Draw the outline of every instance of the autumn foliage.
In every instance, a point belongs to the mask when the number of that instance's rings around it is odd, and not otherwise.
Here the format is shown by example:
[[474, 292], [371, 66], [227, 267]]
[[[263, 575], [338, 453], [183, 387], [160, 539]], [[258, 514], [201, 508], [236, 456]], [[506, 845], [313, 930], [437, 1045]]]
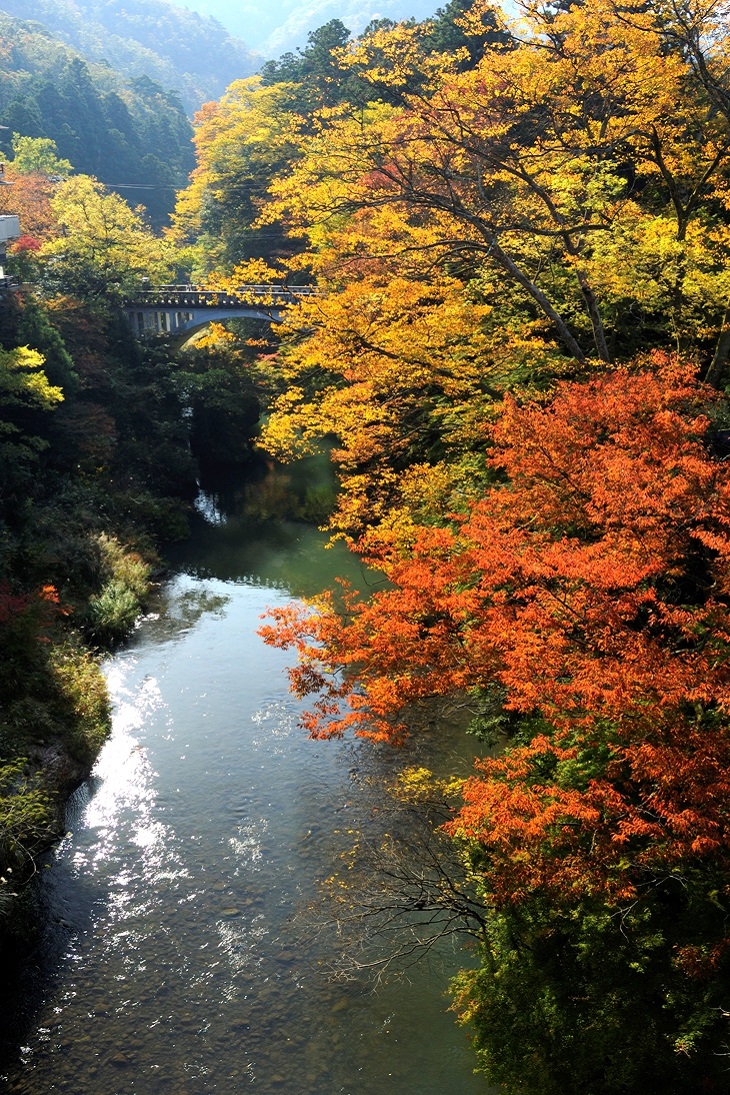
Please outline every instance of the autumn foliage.
[[[198, 169], [178, 204], [173, 237], [210, 283], [227, 286], [279, 276], [316, 282], [318, 292], [287, 311], [277, 355], [266, 363], [273, 386], [260, 441], [271, 457], [286, 461], [328, 446], [341, 488], [328, 528], [355, 547], [375, 575], [367, 594], [347, 587], [310, 605], [277, 608], [262, 631], [267, 642], [298, 651], [292, 686], [313, 704], [303, 723], [315, 738], [353, 733], [376, 742], [399, 742], [419, 725], [424, 703], [455, 695], [500, 733], [501, 755], [480, 761], [448, 826], [485, 904], [482, 967], [459, 988], [457, 1010], [476, 1020], [491, 1077], [527, 1094], [648, 1092], [660, 1072], [678, 1095], [676, 1060], [708, 1045], [702, 1077], [686, 1069], [690, 1092], [717, 1072], [727, 1001], [718, 987], [730, 956], [724, 910], [728, 899], [730, 506], [726, 382], [730, 366], [730, 126], [728, 1], [532, 3], [454, 0], [425, 24], [376, 21], [355, 41], [329, 36], [320, 85], [305, 85], [306, 54], [264, 67], [263, 77], [239, 82], [197, 118]], [[615, 1020], [633, 984], [637, 1035]], [[654, 1032], [643, 1041], [645, 1012]]]
[[463, 54], [428, 54], [422, 29], [406, 25], [365, 36], [349, 50], [348, 62], [372, 88], [372, 101], [364, 111], [345, 107], [320, 113], [315, 130], [302, 131], [300, 159], [272, 188], [276, 199], [267, 216], [284, 219], [296, 235], [308, 234], [312, 252], [305, 261], [332, 285], [351, 280], [376, 261], [424, 280], [437, 261], [448, 263], [510, 318], [519, 313], [521, 330], [540, 330], [575, 359], [616, 360], [638, 333], [631, 353], [669, 337], [684, 348], [696, 342], [715, 344], [726, 328], [730, 103], [727, 94], [727, 4], [622, 4], [609, 0], [586, 0], [579, 4], [514, 4], [508, 14], [485, 2], [474, 3], [462, 22], [477, 32], [486, 12], [503, 28], [476, 65], [465, 65]]
[[[51, 200], [54, 190], [54, 184], [46, 176], [36, 172], [25, 174], [17, 173], [10, 164], [6, 169], [5, 175], [8, 186], [0, 191], [0, 213], [18, 215], [24, 236], [32, 237], [42, 242], [53, 238], [59, 234], [60, 229], [51, 205]], [[19, 240], [16, 249], [21, 244]]]
[[628, 900], [648, 873], [671, 871], [688, 857], [730, 862], [727, 804], [730, 787], [730, 735], [726, 721], [730, 697], [728, 596], [730, 592], [730, 477], [726, 464], [709, 449], [717, 395], [694, 380], [691, 369], [659, 355], [639, 367], [618, 369], [582, 383], [563, 383], [549, 402], [521, 404], [509, 398], [498, 422], [489, 432], [487, 461], [499, 478], [480, 501], [442, 527], [421, 528], [407, 547], [385, 534], [369, 542], [370, 562], [386, 574], [389, 585], [365, 602], [349, 591], [344, 622], [331, 601], [306, 616], [291, 609], [278, 610], [267, 640], [297, 646], [301, 660], [292, 677], [300, 694], [324, 690], [307, 722], [311, 733], [324, 737], [348, 730], [376, 739], [397, 740], [414, 719], [417, 701], [456, 690], [475, 691], [492, 680], [504, 687], [506, 708], [539, 722], [533, 739], [481, 764], [464, 789], [465, 803], [451, 830], [487, 848], [491, 892], [497, 902], [515, 901], [535, 887], [560, 893], [601, 892], [612, 901]]

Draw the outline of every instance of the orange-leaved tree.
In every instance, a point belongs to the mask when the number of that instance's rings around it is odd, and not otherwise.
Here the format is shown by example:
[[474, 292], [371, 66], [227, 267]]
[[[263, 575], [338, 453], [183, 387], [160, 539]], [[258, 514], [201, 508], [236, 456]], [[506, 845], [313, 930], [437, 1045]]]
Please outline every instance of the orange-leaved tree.
[[649, 363], [606, 373], [586, 382], [562, 384], [549, 402], [521, 405], [510, 399], [491, 433], [490, 465], [501, 477], [465, 515], [455, 515], [448, 527], [422, 527], [407, 546], [386, 530], [368, 541], [369, 561], [385, 572], [389, 585], [366, 601], [349, 591], [345, 618], [326, 599], [314, 610], [280, 608], [264, 632], [267, 642], [296, 646], [301, 657], [292, 679], [298, 693], [322, 692], [306, 724], [317, 737], [354, 731], [377, 740], [398, 740], [423, 698], [500, 683], [507, 709], [529, 717], [535, 734], [497, 759], [483, 761], [465, 788], [465, 804], [452, 829], [488, 849], [489, 890], [496, 901], [508, 902], [535, 887], [571, 894], [579, 890], [624, 902], [652, 875], [672, 870], [687, 858], [730, 860], [727, 802], [730, 791], [730, 669], [727, 656], [730, 642], [730, 471], [708, 448], [715, 395], [672, 358], [655, 355]]

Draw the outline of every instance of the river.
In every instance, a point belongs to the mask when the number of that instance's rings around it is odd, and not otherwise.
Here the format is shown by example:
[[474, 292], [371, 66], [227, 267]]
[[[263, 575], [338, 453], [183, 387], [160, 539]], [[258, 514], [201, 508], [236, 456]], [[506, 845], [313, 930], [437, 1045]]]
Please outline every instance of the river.
[[67, 836], [43, 870], [40, 893], [48, 929], [18, 988], [23, 1000], [5, 1020], [6, 1058], [0, 1069], [8, 1090], [30, 1095], [66, 1092], [76, 1095], [234, 1095], [250, 1089], [260, 1095], [483, 1095], [491, 1089], [473, 1071], [475, 1063], [466, 1032], [455, 1025], [445, 994], [449, 973], [469, 958], [450, 949], [408, 970], [407, 977], [378, 985], [363, 976], [343, 983], [325, 975], [336, 942], [323, 914], [320, 935], [302, 933], [303, 909], [320, 894], [320, 884], [341, 862], [363, 817], [372, 811], [379, 780], [424, 756], [437, 767], [467, 769], [471, 755], [469, 738], [444, 728], [402, 752], [347, 742], [313, 742], [296, 726], [300, 704], [288, 693], [285, 669], [292, 656], [265, 647], [255, 633], [265, 608], [317, 592], [339, 572], [362, 582], [357, 561], [341, 547], [325, 551], [323, 534], [304, 524], [221, 515], [208, 503], [192, 537], [171, 556], [171, 576], [130, 642], [107, 662], [106, 672], [114, 705], [114, 728], [91, 777], [70, 802]]

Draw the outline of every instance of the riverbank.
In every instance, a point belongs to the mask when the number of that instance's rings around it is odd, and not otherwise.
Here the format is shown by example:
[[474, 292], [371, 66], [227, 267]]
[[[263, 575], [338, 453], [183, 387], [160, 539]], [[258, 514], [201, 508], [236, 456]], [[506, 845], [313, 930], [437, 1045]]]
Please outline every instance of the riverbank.
[[252, 518], [241, 498], [234, 512], [209, 497], [189, 536], [167, 552], [171, 574], [132, 638], [106, 662], [105, 672], [114, 702], [114, 729], [91, 779], [71, 800], [69, 831], [40, 882], [46, 929], [22, 988], [29, 1005], [6, 1045], [0, 1075], [11, 1090], [36, 1095], [58, 1090], [80, 1095], [104, 1095], [140, 1087], [148, 1095], [239, 1095], [242, 1085], [262, 1095], [338, 1092], [484, 1095], [465, 1033], [454, 1025], [444, 994], [450, 975], [464, 959], [453, 941], [401, 979], [376, 989], [366, 972], [347, 981], [330, 979], [338, 931], [325, 910], [326, 879], [345, 866], [359, 833], [371, 838], [385, 829], [384, 789], [403, 766], [428, 761], [444, 771], [469, 770], [472, 741], [446, 725], [406, 750], [373, 750], [365, 744], [312, 742], [297, 725], [300, 706], [287, 689], [288, 656], [265, 647], [256, 634], [262, 611], [331, 586], [338, 575], [363, 583], [359, 561], [341, 545], [325, 549], [326, 537], [306, 523]]
[[13, 618], [4, 619], [3, 636], [7, 649], [2, 671], [2, 686], [5, 696], [0, 774], [0, 956], [6, 961], [11, 953], [17, 958], [36, 938], [40, 929], [34, 910], [34, 892], [30, 886], [51, 847], [64, 835], [67, 800], [88, 776], [111, 729], [111, 707], [101, 665], [102, 655], [129, 635], [152, 590], [152, 561], [147, 562], [137, 553], [126, 550], [115, 539], [102, 534], [98, 539], [102, 575], [98, 590], [76, 604], [73, 616], [51, 588], [35, 598], [15, 598]]

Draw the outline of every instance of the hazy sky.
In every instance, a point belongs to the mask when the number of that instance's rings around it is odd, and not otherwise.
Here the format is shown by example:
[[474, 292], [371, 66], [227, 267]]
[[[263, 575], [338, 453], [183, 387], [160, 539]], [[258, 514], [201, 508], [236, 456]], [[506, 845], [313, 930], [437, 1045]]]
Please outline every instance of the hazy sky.
[[191, 10], [214, 16], [232, 33], [244, 39], [248, 45], [267, 56], [275, 57], [286, 51], [306, 44], [307, 33], [334, 18], [339, 18], [354, 33], [359, 33], [374, 17], [387, 17], [397, 20], [413, 16], [420, 20], [427, 17], [447, 0], [282, 0], [272, 3], [265, 0], [175, 0]]

